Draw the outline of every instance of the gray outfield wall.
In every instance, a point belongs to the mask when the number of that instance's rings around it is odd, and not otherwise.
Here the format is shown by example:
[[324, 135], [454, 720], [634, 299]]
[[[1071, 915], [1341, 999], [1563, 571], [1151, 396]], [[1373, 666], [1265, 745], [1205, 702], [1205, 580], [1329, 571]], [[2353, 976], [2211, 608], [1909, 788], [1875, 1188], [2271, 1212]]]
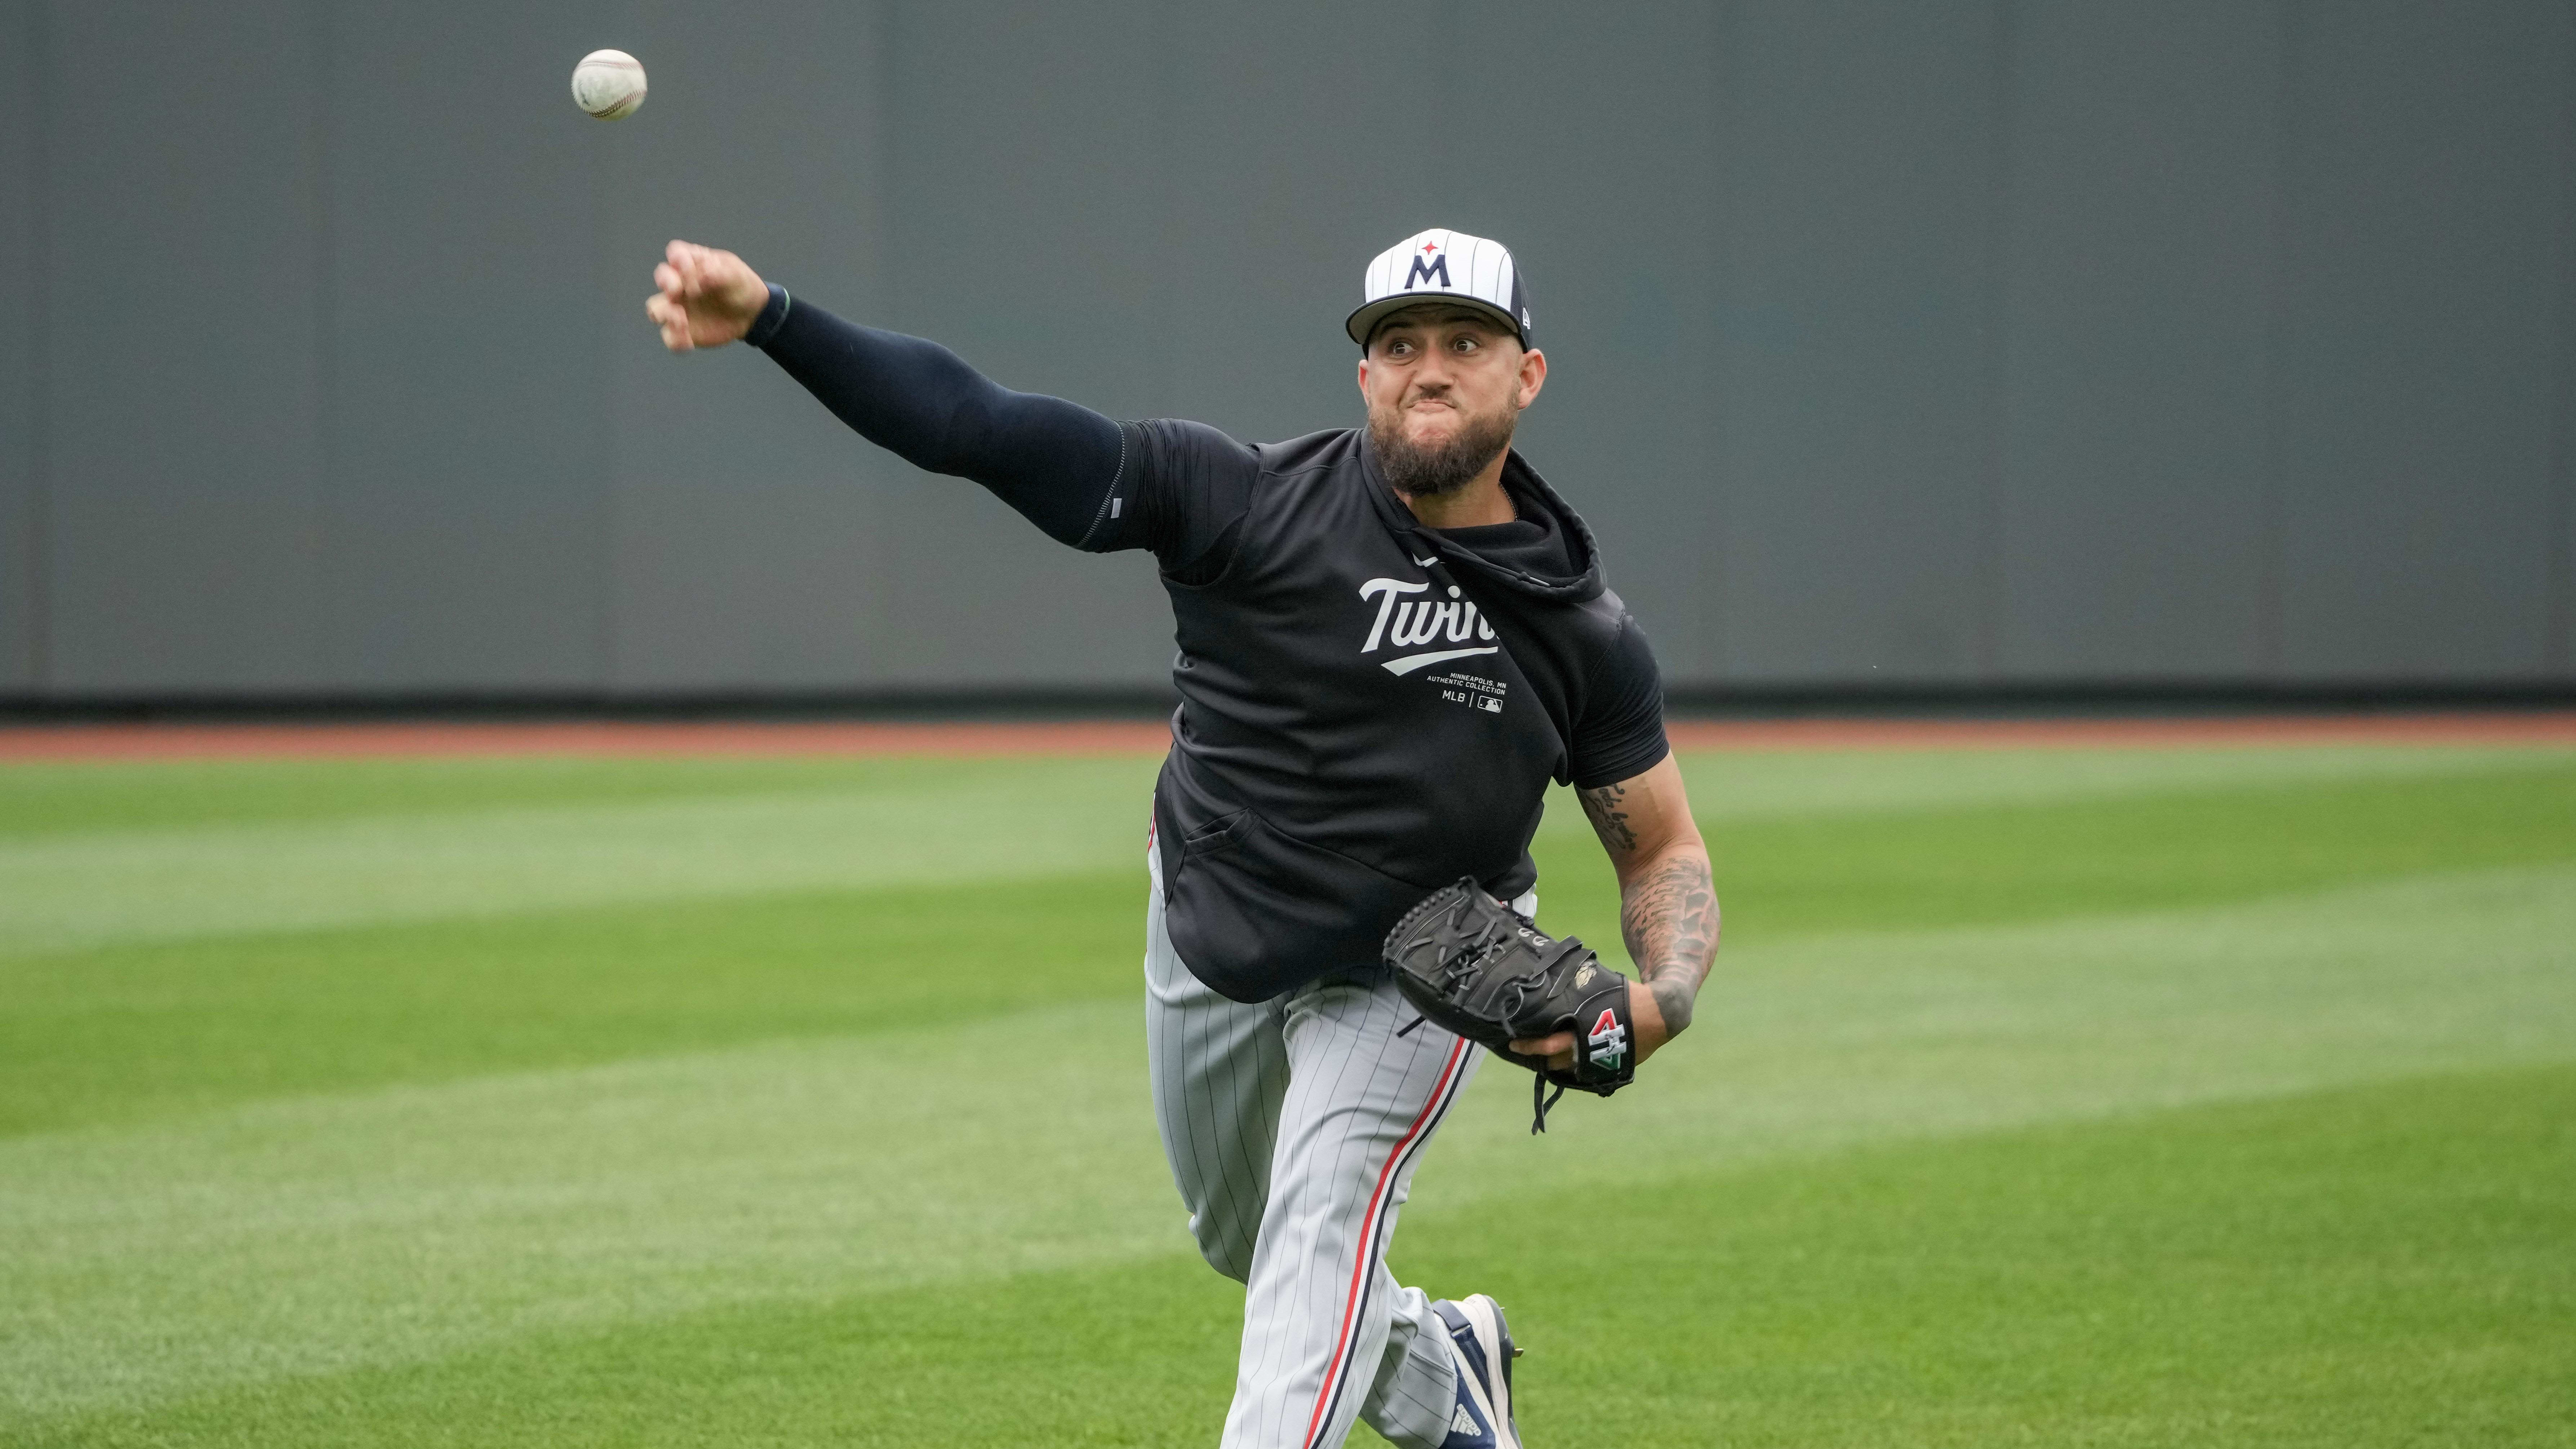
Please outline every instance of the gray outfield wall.
[[[757, 355], [664, 356], [639, 313], [659, 244], [675, 234], [733, 247], [800, 294], [856, 318], [941, 339], [1004, 382], [1131, 416], [1194, 416], [1255, 440], [1353, 421], [1352, 350], [1337, 331], [1367, 256], [1425, 224], [1502, 237], [1520, 253], [1554, 373], [1522, 446], [1590, 518], [1677, 683], [1763, 687], [2109, 683], [2564, 685], [2576, 681], [2576, 5], [2567, 1], [1565, 4], [313, 4], [0, 3], [0, 471], [0, 696], [61, 700], [204, 693], [823, 691], [1153, 685], [1166, 669], [1170, 628], [1148, 562], [1061, 551], [969, 484], [923, 475], [861, 444]], [[590, 123], [565, 94], [572, 60], [603, 44], [641, 55], [654, 91], [635, 119]]]

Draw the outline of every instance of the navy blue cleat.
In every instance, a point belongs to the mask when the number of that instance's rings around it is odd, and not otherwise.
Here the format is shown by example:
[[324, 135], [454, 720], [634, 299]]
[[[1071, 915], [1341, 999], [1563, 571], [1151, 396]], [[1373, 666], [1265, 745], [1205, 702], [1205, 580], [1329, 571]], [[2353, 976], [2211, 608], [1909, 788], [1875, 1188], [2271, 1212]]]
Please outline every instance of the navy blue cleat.
[[1431, 1305], [1448, 1329], [1458, 1370], [1456, 1402], [1448, 1434], [1440, 1449], [1521, 1449], [1511, 1408], [1512, 1366], [1520, 1352], [1510, 1337], [1502, 1309], [1491, 1297], [1477, 1293], [1459, 1301], [1440, 1300]]

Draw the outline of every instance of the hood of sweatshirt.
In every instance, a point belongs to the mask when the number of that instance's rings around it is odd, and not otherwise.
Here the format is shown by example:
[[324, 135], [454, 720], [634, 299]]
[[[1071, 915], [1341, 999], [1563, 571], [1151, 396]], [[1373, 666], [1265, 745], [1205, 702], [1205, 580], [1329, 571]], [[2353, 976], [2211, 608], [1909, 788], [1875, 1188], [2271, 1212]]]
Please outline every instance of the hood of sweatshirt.
[[[1386, 524], [1416, 547], [1436, 555], [1454, 570], [1521, 594], [1571, 603], [1589, 602], [1607, 590], [1596, 539], [1586, 523], [1515, 450], [1507, 453], [1500, 480], [1520, 519], [1562, 539], [1562, 550], [1516, 545], [1491, 558], [1452, 533], [1422, 524], [1388, 483], [1377, 463], [1374, 446], [1363, 431], [1361, 452], [1375, 507]], [[1572, 559], [1572, 570], [1532, 567], [1529, 560], [1557, 552]], [[1456, 530], [1471, 535], [1479, 530]]]

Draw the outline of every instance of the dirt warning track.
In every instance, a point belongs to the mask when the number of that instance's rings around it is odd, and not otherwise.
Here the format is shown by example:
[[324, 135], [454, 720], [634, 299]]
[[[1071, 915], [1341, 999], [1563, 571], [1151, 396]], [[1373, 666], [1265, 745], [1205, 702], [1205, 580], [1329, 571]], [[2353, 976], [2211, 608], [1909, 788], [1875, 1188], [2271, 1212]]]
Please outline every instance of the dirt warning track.
[[[0, 761], [488, 756], [1086, 755], [1160, 753], [1169, 743], [1162, 721], [1115, 720], [1052, 722], [389, 722], [298, 724], [140, 723], [0, 726]], [[1667, 728], [1677, 748], [1722, 750], [2099, 748], [2341, 744], [2546, 745], [2576, 747], [2576, 710], [2165, 717], [1930, 719], [1826, 717], [1762, 720], [1672, 720]]]

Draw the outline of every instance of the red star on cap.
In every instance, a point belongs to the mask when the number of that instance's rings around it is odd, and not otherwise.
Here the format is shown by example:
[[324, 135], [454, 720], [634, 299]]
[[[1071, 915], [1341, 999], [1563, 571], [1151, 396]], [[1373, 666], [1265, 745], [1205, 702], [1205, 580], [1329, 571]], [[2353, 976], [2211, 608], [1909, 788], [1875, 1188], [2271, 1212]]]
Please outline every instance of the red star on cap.
[[1437, 244], [1426, 242], [1422, 249], [1426, 253], [1437, 250]]

